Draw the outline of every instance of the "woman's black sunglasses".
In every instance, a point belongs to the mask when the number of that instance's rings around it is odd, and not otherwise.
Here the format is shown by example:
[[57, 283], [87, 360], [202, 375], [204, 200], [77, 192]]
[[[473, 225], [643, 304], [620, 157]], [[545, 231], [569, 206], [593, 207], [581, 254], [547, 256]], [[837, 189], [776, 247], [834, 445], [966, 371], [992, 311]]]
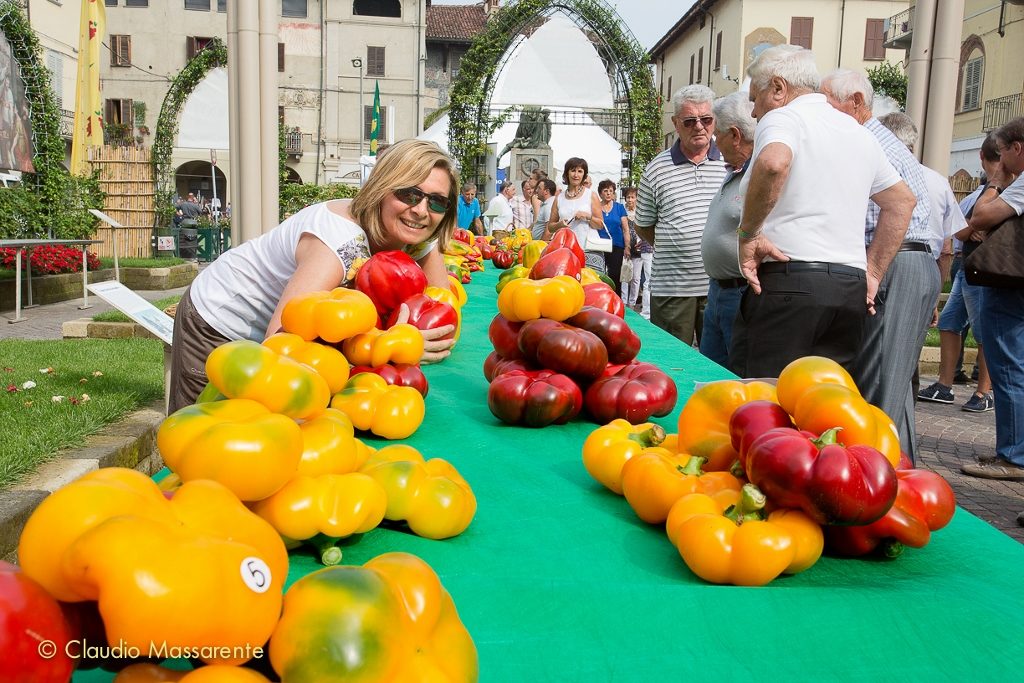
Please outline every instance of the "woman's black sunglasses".
[[428, 200], [427, 205], [429, 210], [435, 213], [442, 214], [446, 212], [449, 206], [449, 197], [439, 194], [428, 194], [415, 187], [395, 189], [393, 193], [396, 198], [403, 203], [411, 207], [419, 204], [425, 198]]

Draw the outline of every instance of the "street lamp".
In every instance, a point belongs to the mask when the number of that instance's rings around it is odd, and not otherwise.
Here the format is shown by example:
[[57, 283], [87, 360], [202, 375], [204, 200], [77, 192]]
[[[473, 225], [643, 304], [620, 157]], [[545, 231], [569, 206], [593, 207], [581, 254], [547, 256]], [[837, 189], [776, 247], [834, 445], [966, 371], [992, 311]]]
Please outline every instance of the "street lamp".
[[365, 124], [364, 119], [363, 92], [363, 63], [362, 58], [352, 58], [351, 63], [353, 67], [359, 69], [359, 132], [358, 130], [360, 158], [363, 154], [363, 145]]

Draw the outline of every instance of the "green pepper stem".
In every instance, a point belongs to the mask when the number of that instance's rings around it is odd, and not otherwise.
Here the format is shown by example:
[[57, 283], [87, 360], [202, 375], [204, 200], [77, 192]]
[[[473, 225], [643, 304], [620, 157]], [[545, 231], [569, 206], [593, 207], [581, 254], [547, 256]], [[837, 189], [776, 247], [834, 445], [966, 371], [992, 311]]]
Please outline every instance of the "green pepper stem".
[[740, 500], [737, 504], [727, 508], [723, 515], [740, 525], [747, 521], [757, 521], [765, 519], [764, 508], [766, 501], [766, 496], [753, 484], [748, 483], [742, 487]]
[[321, 533], [311, 538], [306, 540], [306, 543], [313, 547], [319, 555], [321, 563], [326, 566], [333, 566], [339, 564], [342, 559], [342, 550], [337, 545], [339, 538], [325, 535]]
[[843, 429], [840, 427], [834, 427], [822, 433], [817, 439], [813, 439], [812, 441], [819, 449], [826, 445], [832, 445], [837, 443], [837, 433]]
[[900, 556], [903, 552], [905, 548], [904, 544], [894, 539], [887, 539], [881, 543], [878, 548], [883, 557], [890, 559], [894, 559]]
[[686, 465], [677, 466], [677, 470], [684, 475], [697, 476], [702, 476], [704, 473], [702, 468], [708, 459], [702, 456], [695, 456], [691, 455], [685, 464]]
[[638, 443], [645, 448], [659, 445], [665, 440], [666, 436], [664, 428], [656, 424], [651, 424], [649, 428], [642, 431], [630, 434], [629, 439]]

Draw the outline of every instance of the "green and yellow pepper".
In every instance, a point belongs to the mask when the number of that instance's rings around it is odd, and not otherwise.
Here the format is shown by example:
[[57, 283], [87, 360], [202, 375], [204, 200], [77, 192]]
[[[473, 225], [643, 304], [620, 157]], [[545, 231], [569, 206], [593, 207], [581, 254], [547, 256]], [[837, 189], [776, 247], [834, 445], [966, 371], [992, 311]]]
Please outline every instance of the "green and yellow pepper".
[[270, 661], [275, 671], [288, 683], [319, 683], [332, 680], [370, 683], [407, 681], [471, 683], [479, 679], [476, 647], [458, 615], [454, 603], [434, 571], [422, 560], [407, 553], [387, 553], [371, 560], [361, 567], [343, 566], [325, 568], [299, 579], [286, 593], [282, 616], [269, 644]]
[[539, 280], [523, 279], [513, 279], [501, 291], [498, 297], [498, 309], [503, 316], [514, 323], [543, 318], [562, 321], [577, 314], [584, 304], [584, 293], [582, 285], [574, 278], [562, 275], [557, 277]]
[[283, 414], [294, 419], [308, 419], [317, 415], [327, 406], [331, 394], [326, 380], [312, 368], [253, 341], [239, 340], [223, 344], [211, 352], [206, 363], [206, 371], [211, 383], [226, 397], [252, 399], [266, 406], [271, 412]]
[[411, 324], [397, 324], [386, 330], [374, 329], [346, 340], [342, 343], [342, 351], [353, 366], [362, 366], [379, 367], [389, 363], [414, 365], [420, 363], [424, 350], [424, 340], [421, 332]]
[[263, 345], [285, 356], [312, 367], [327, 382], [331, 395], [341, 389], [349, 378], [350, 366], [343, 353], [336, 348], [315, 342], [307, 342], [298, 335], [290, 333], [277, 333], [264, 341]]
[[495, 287], [496, 291], [500, 294], [507, 284], [514, 280], [527, 278], [531, 269], [521, 265], [517, 265], [508, 268], [502, 272]]
[[347, 414], [356, 429], [367, 431], [387, 439], [403, 439], [413, 434], [423, 421], [425, 414], [425, 404], [422, 395], [415, 388], [390, 385], [381, 376], [371, 373], [359, 373], [351, 378], [343, 389], [332, 398], [330, 406]]
[[331, 343], [336, 343], [373, 329], [376, 324], [378, 316], [373, 301], [361, 291], [344, 288], [336, 288], [330, 291], [313, 292], [293, 298], [283, 307], [281, 323], [284, 331], [297, 334], [305, 340], [310, 341], [319, 338]]

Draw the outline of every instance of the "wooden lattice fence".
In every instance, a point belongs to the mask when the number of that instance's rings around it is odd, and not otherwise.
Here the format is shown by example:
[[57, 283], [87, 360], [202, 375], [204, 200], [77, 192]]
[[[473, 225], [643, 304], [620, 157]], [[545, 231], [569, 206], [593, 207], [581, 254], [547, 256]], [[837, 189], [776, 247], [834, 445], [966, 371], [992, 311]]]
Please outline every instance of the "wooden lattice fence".
[[[99, 171], [100, 186], [107, 195], [103, 212], [125, 226], [117, 231], [118, 257], [148, 257], [152, 255], [151, 240], [155, 223], [154, 196], [155, 184], [149, 148], [104, 146], [90, 150], [89, 159], [94, 169]], [[102, 222], [94, 238], [103, 240], [102, 244], [95, 245], [95, 251], [100, 256], [113, 257], [112, 227]]]
[[958, 202], [962, 201], [965, 197], [972, 193], [981, 184], [979, 179], [969, 174], [966, 170], [960, 169], [949, 178], [951, 188]]

